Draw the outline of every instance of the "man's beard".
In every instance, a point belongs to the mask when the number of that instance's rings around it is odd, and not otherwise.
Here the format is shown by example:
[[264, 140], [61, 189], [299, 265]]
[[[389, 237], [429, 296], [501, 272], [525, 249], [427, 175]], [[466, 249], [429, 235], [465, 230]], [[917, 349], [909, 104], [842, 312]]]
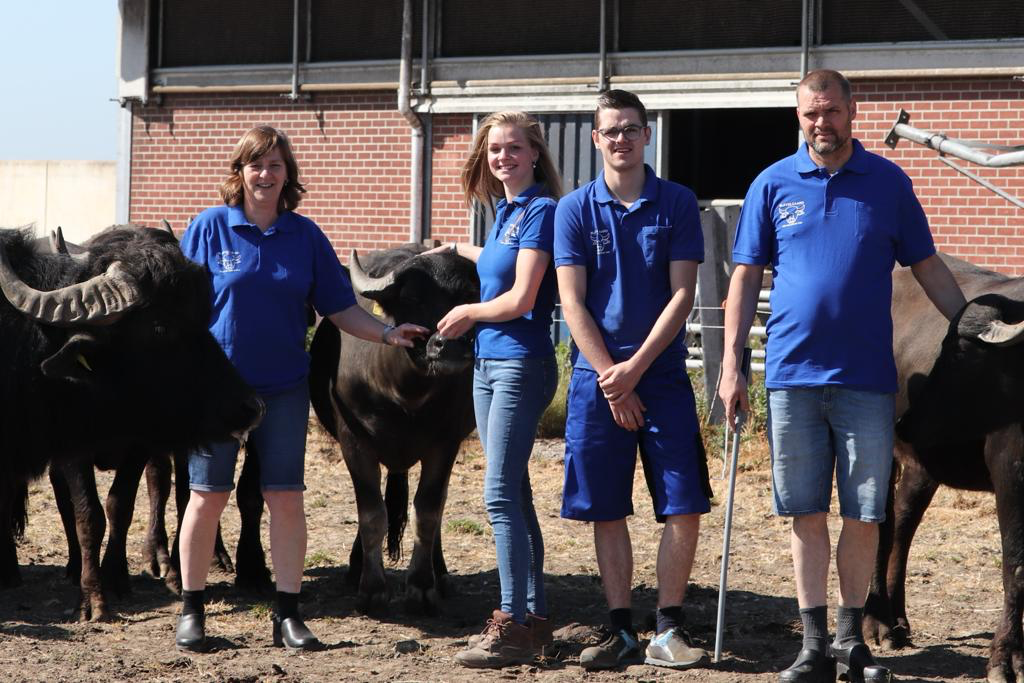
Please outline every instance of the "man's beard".
[[835, 133], [834, 140], [829, 142], [823, 141], [819, 141], [812, 136], [812, 139], [808, 141], [813, 150], [820, 155], [824, 155], [831, 154], [842, 148], [849, 140], [849, 137], [843, 137], [839, 134]]

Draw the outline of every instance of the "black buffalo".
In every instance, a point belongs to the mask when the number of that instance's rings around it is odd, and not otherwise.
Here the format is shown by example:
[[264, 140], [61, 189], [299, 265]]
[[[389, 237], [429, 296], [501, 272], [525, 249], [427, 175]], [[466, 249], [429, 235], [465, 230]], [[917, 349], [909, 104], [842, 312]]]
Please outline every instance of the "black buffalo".
[[[407, 607], [434, 612], [446, 588], [447, 570], [441, 548], [441, 521], [450, 475], [460, 444], [474, 428], [471, 393], [473, 350], [472, 338], [444, 339], [436, 334], [408, 349], [367, 342], [341, 332], [326, 318], [318, 327], [311, 348], [310, 397], [319, 420], [339, 442], [355, 488], [359, 529], [349, 557], [348, 581], [358, 583], [359, 607], [365, 611], [388, 600], [382, 553], [385, 535], [390, 557], [397, 561], [408, 512], [408, 470], [420, 462], [420, 481], [415, 496], [415, 542], [407, 576]], [[354, 251], [351, 260], [351, 279], [360, 304], [392, 324], [411, 322], [434, 330], [439, 320], [451, 307], [479, 300], [479, 284], [473, 262], [450, 253], [424, 254], [415, 245], [369, 254], [364, 267]], [[381, 465], [388, 469], [385, 497], [381, 497]]]
[[881, 532], [878, 562], [866, 610], [865, 635], [888, 647], [904, 646], [910, 634], [903, 589], [911, 540], [938, 486], [994, 492], [1001, 536], [1004, 609], [991, 644], [988, 672], [989, 681], [1024, 680], [1024, 645], [1021, 626], [1024, 607], [1024, 368], [1024, 278], [1010, 278], [947, 256], [943, 257], [970, 303], [949, 323], [934, 308], [906, 268], [894, 272], [894, 345], [900, 377], [894, 486], [891, 490], [888, 519]]
[[[0, 587], [20, 582], [13, 536], [23, 530], [26, 482], [41, 475], [49, 464], [64, 468], [77, 459], [92, 462], [99, 453], [130, 453], [144, 443], [143, 460], [155, 449], [190, 448], [207, 441], [244, 433], [258, 422], [264, 407], [229, 362], [207, 329], [211, 310], [211, 294], [206, 270], [184, 258], [173, 236], [162, 230], [120, 225], [100, 233], [85, 244], [83, 254], [49, 253], [23, 232], [0, 230], [0, 351], [6, 359], [0, 383], [4, 410], [0, 423], [0, 456], [5, 477], [0, 482]], [[82, 585], [101, 596], [98, 579], [83, 572]], [[100, 539], [95, 539], [81, 553], [98, 553]]]

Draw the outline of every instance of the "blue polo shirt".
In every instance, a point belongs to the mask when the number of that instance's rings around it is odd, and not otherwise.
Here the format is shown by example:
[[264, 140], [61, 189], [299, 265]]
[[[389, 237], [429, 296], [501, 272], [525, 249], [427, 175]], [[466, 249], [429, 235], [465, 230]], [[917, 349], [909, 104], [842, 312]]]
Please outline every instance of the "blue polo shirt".
[[911, 266], [936, 252], [925, 214], [914, 193], [910, 179], [896, 164], [867, 151], [854, 139], [852, 156], [834, 176], [813, 163], [805, 145], [794, 155], [776, 162], [757, 177], [747, 193], [736, 231], [733, 255], [734, 263], [771, 265], [774, 276], [766, 353], [766, 386], [770, 388], [835, 385], [894, 394], [898, 388], [892, 344], [891, 273], [896, 262]]
[[[553, 246], [555, 199], [539, 195], [542, 186], [534, 185], [509, 202], [502, 198], [496, 205], [494, 225], [478, 258], [477, 267], [481, 285], [481, 301], [489, 301], [510, 290], [515, 280], [518, 249], [524, 248], [541, 250], [551, 255]], [[480, 358], [499, 359], [525, 358], [552, 355], [554, 351], [550, 335], [556, 285], [553, 265], [549, 264], [537, 293], [533, 309], [520, 317], [509, 321], [493, 323], [481, 322], [476, 325], [476, 356]]]
[[282, 213], [266, 232], [249, 223], [241, 207], [221, 206], [205, 210], [196, 217], [182, 238], [181, 249], [188, 258], [208, 268], [213, 290], [213, 311], [210, 330], [247, 383], [260, 393], [273, 394], [293, 388], [306, 380], [310, 358], [305, 350], [306, 320], [305, 303], [309, 301], [321, 315], [331, 315], [355, 304], [354, 293], [329, 241], [313, 221], [289, 211]]
[[[621, 362], [631, 357], [644, 342], [671, 297], [669, 262], [682, 260], [703, 261], [704, 245], [696, 197], [691, 190], [678, 184], [658, 178], [652, 168], [645, 165], [645, 183], [640, 198], [627, 209], [609, 191], [602, 171], [595, 180], [568, 194], [559, 201], [555, 215], [555, 267], [570, 265], [585, 266], [587, 279], [585, 304], [602, 335], [606, 349], [614, 361]], [[684, 367], [686, 353], [684, 328], [651, 366], [649, 371], [677, 371]], [[583, 354], [576, 352], [573, 361], [576, 368], [593, 369]]]

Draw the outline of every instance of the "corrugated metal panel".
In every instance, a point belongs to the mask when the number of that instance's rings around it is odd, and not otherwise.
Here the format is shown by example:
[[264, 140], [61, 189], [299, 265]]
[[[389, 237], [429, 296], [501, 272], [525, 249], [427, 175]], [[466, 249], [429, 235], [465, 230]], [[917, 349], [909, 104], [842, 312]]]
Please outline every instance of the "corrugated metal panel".
[[440, 55], [446, 57], [504, 55], [585, 53], [599, 51], [599, 35], [600, 3], [596, 0], [564, 0], [554, 3], [544, 0], [518, 0], [514, 4], [498, 0], [441, 0], [441, 34]]
[[622, 52], [709, 49], [800, 46], [801, 0], [672, 0], [646, 0], [641, 3], [620, 2], [618, 33], [618, 46], [612, 48]]
[[1018, 38], [1024, 37], [1024, 10], [1019, 0], [974, 0], [967, 2], [960, 0], [859, 0], [855, 2], [836, 0], [825, 0], [822, 12], [822, 42], [827, 44]]
[[[160, 42], [158, 67], [283, 63], [292, 61], [293, 3], [284, 1], [224, 0], [154, 0], [154, 20], [164, 27]], [[305, 16], [304, 9], [300, 9], [300, 18]]]

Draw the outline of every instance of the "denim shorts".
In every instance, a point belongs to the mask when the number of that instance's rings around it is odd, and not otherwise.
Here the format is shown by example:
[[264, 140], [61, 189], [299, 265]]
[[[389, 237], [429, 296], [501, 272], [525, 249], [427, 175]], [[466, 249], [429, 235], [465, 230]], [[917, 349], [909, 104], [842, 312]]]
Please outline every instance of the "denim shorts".
[[883, 523], [893, 455], [894, 398], [892, 394], [856, 390], [835, 386], [812, 387], [768, 390], [768, 417], [772, 456], [773, 510], [778, 515], [788, 517], [829, 511], [834, 469], [841, 516], [866, 522]]
[[[261, 486], [263, 490], [304, 491], [304, 460], [309, 411], [308, 383], [302, 382], [298, 387], [280, 393], [260, 396], [266, 405], [266, 413], [259, 426], [248, 435], [246, 446], [249, 457], [256, 456], [259, 462]], [[234, 487], [234, 477], [239, 444], [233, 440], [209, 444], [190, 453], [189, 460], [190, 489], [198, 491], [213, 492], [231, 491]]]
[[646, 408], [643, 426], [637, 431], [629, 431], [616, 424], [593, 371], [578, 368], [573, 371], [567, 399], [565, 474], [561, 517], [586, 521], [609, 521], [621, 519], [633, 514], [632, 495], [636, 456], [639, 449], [656, 517], [709, 512], [711, 492], [705, 453], [700, 438], [693, 391], [685, 372], [665, 372], [644, 376], [634, 390]]

